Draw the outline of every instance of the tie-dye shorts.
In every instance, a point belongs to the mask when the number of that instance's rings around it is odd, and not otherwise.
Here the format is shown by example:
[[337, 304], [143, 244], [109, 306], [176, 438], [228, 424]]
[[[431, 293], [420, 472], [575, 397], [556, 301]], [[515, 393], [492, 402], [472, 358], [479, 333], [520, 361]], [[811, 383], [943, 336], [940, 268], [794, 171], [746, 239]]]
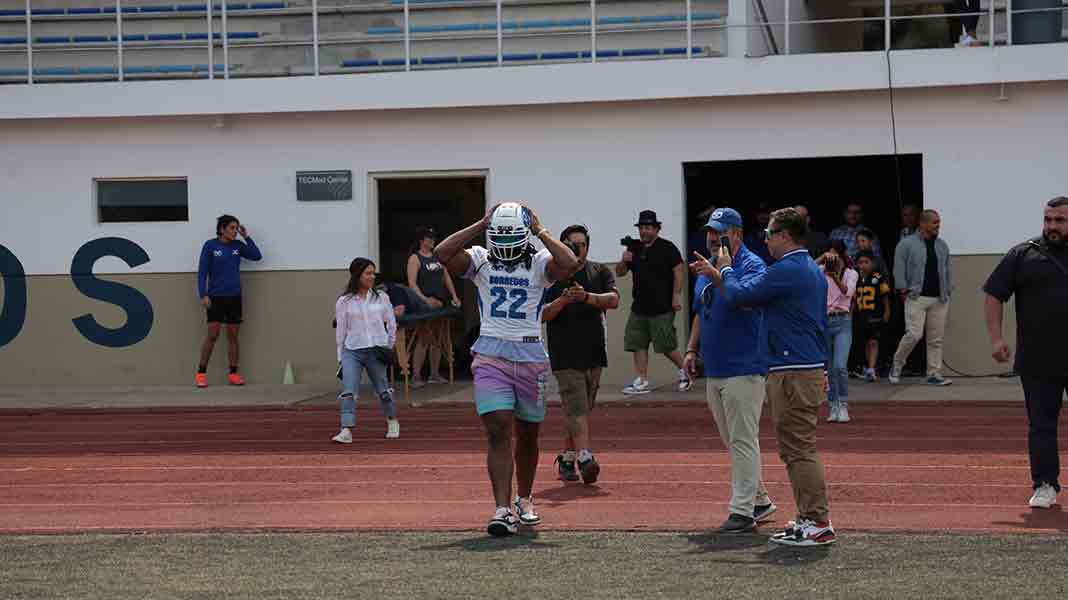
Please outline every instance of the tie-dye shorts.
[[513, 411], [516, 418], [527, 422], [538, 423], [543, 421], [546, 413], [544, 396], [545, 378], [549, 368], [549, 363], [525, 362], [515, 362], [505, 359], [477, 354], [472, 362], [472, 370], [474, 377], [475, 398], [477, 411], [480, 416], [495, 411]]

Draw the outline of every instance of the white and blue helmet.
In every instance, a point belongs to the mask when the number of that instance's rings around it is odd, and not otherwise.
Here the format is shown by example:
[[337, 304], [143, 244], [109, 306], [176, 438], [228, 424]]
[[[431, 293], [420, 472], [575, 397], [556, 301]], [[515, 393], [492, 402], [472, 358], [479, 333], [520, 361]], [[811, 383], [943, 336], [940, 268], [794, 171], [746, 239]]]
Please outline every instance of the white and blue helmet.
[[514, 264], [526, 258], [528, 249], [530, 245], [530, 233], [531, 221], [529, 211], [520, 204], [513, 202], [507, 202], [500, 205], [495, 209], [486, 232], [488, 249], [491, 260], [498, 261], [507, 265]]

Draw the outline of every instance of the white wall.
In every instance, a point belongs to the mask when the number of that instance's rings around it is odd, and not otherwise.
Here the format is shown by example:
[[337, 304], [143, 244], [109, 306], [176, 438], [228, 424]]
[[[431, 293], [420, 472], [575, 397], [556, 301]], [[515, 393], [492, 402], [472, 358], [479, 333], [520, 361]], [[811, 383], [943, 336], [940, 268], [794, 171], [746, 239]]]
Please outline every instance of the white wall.
[[[490, 202], [518, 200], [530, 203], [553, 230], [575, 221], [588, 223], [601, 241], [592, 248], [595, 260], [617, 261], [616, 236], [631, 232], [639, 209], [655, 208], [665, 223], [663, 236], [683, 240], [683, 161], [885, 154], [892, 151], [886, 93], [844, 93], [674, 101], [470, 109], [234, 116], [219, 130], [209, 118], [18, 121], [5, 123], [0, 142], [0, 243], [16, 253], [29, 275], [68, 273], [74, 252], [87, 240], [112, 235], [127, 237], [144, 247], [152, 259], [135, 273], [194, 271], [200, 243], [212, 236], [215, 216], [228, 211], [243, 219], [264, 251], [265, 260], [248, 268], [268, 270], [343, 268], [354, 254], [368, 253], [368, 174], [376, 172], [485, 169], [488, 173]], [[1068, 190], [1068, 110], [1068, 82], [1007, 86], [1008, 101], [995, 101], [999, 90], [991, 86], [900, 91], [895, 94], [899, 151], [924, 155], [925, 203], [944, 212], [944, 236], [956, 254], [1000, 253], [1013, 242], [1038, 232], [1042, 202]], [[97, 224], [91, 197], [93, 177], [178, 175], [189, 177], [190, 219], [189, 223]], [[295, 197], [294, 171], [309, 169], [352, 169], [355, 200], [336, 203], [297, 203]], [[761, 193], [751, 182], [723, 182], [724, 196]], [[131, 272], [125, 264], [111, 258], [97, 263], [97, 272]], [[810, 193], [836, 182], [822, 181]]]

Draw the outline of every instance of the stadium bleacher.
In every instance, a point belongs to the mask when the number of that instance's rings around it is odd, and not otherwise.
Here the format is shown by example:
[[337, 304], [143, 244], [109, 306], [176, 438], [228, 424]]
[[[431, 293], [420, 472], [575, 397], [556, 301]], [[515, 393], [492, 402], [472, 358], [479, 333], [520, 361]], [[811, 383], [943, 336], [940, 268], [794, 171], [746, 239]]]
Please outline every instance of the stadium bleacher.
[[[111, 0], [82, 0], [69, 6], [33, 7], [30, 12], [32, 28], [27, 32], [25, 8], [0, 9], [0, 83], [25, 83], [33, 73], [34, 81], [94, 81], [118, 78], [120, 72], [115, 54], [120, 38], [124, 51], [122, 77], [153, 79], [219, 76], [225, 70], [218, 62], [224, 42], [221, 21], [222, 3], [213, 3], [212, 33], [206, 31], [207, 3], [187, 2], [168, 4], [122, 0], [121, 19]], [[689, 23], [681, 0], [616, 0], [598, 2], [596, 22], [598, 41], [596, 53], [591, 51], [591, 20], [589, 3], [578, 0], [509, 0], [501, 24], [504, 46], [500, 59], [508, 65], [589, 61], [593, 59], [638, 60], [687, 57], [687, 41], [692, 41], [691, 57], [711, 57], [725, 54], [725, 0], [694, 0]], [[320, 73], [350, 73], [379, 70], [491, 66], [498, 63], [496, 5], [493, 0], [410, 0], [408, 21], [409, 59], [405, 60], [404, 0], [340, 1], [335, 3], [320, 1], [318, 21]], [[311, 0], [225, 3], [228, 20], [225, 36], [231, 77], [313, 75]], [[207, 48], [214, 46], [216, 69], [212, 74]], [[32, 71], [26, 55], [29, 45], [33, 47]], [[688, 24], [693, 30], [692, 40], [686, 37]]]

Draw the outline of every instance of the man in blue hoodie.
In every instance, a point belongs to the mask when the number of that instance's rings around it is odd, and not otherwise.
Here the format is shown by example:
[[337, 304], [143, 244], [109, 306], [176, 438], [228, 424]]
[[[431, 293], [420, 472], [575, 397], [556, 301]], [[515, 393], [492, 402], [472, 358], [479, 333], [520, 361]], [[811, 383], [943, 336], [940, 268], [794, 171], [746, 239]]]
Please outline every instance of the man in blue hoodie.
[[788, 522], [783, 533], [773, 536], [772, 542], [796, 546], [826, 545], [836, 541], [836, 535], [830, 521], [824, 470], [816, 449], [816, 431], [818, 408], [825, 398], [826, 332], [828, 325], [826, 311], [827, 282], [805, 248], [807, 225], [802, 215], [795, 208], [785, 208], [774, 212], [765, 234], [769, 250], [776, 261], [765, 273], [743, 280], [732, 266], [732, 258], [721, 252], [715, 269], [708, 269], [709, 275], [718, 282], [729, 305], [764, 309], [763, 340], [766, 344], [769, 370], [767, 392], [781, 458], [786, 465], [798, 510], [798, 520]]
[[[761, 459], [759, 441], [759, 423], [766, 394], [767, 356], [762, 346], [763, 310], [729, 305], [709, 274], [714, 267], [696, 250], [695, 260], [690, 266], [698, 276], [694, 291], [694, 317], [684, 362], [688, 371], [695, 376], [697, 353], [701, 352], [706, 380], [706, 398], [722, 440], [729, 451], [731, 463], [731, 495], [728, 518], [718, 530], [723, 533], [744, 533], [754, 531], [758, 522], [766, 519], [776, 510], [761, 480]], [[747, 282], [767, 271], [766, 262], [743, 243], [743, 220], [735, 209], [723, 208], [714, 211], [705, 227], [707, 251], [712, 258], [729, 251], [732, 266], [741, 281]], [[724, 247], [720, 237], [726, 237], [729, 243]]]
[[[217, 237], [206, 241], [201, 250], [198, 269], [198, 295], [207, 312], [207, 334], [202, 343], [198, 368], [195, 379], [197, 387], [208, 387], [207, 367], [222, 326], [226, 325], [228, 344], [229, 371], [228, 380], [231, 385], [244, 385], [245, 381], [238, 372], [239, 349], [238, 334], [243, 319], [240, 277], [240, 264], [242, 259], [257, 261], [262, 260], [262, 254], [248, 234], [247, 229], [232, 215], [222, 215], [217, 220]], [[244, 243], [235, 239], [239, 234], [245, 239]]]

